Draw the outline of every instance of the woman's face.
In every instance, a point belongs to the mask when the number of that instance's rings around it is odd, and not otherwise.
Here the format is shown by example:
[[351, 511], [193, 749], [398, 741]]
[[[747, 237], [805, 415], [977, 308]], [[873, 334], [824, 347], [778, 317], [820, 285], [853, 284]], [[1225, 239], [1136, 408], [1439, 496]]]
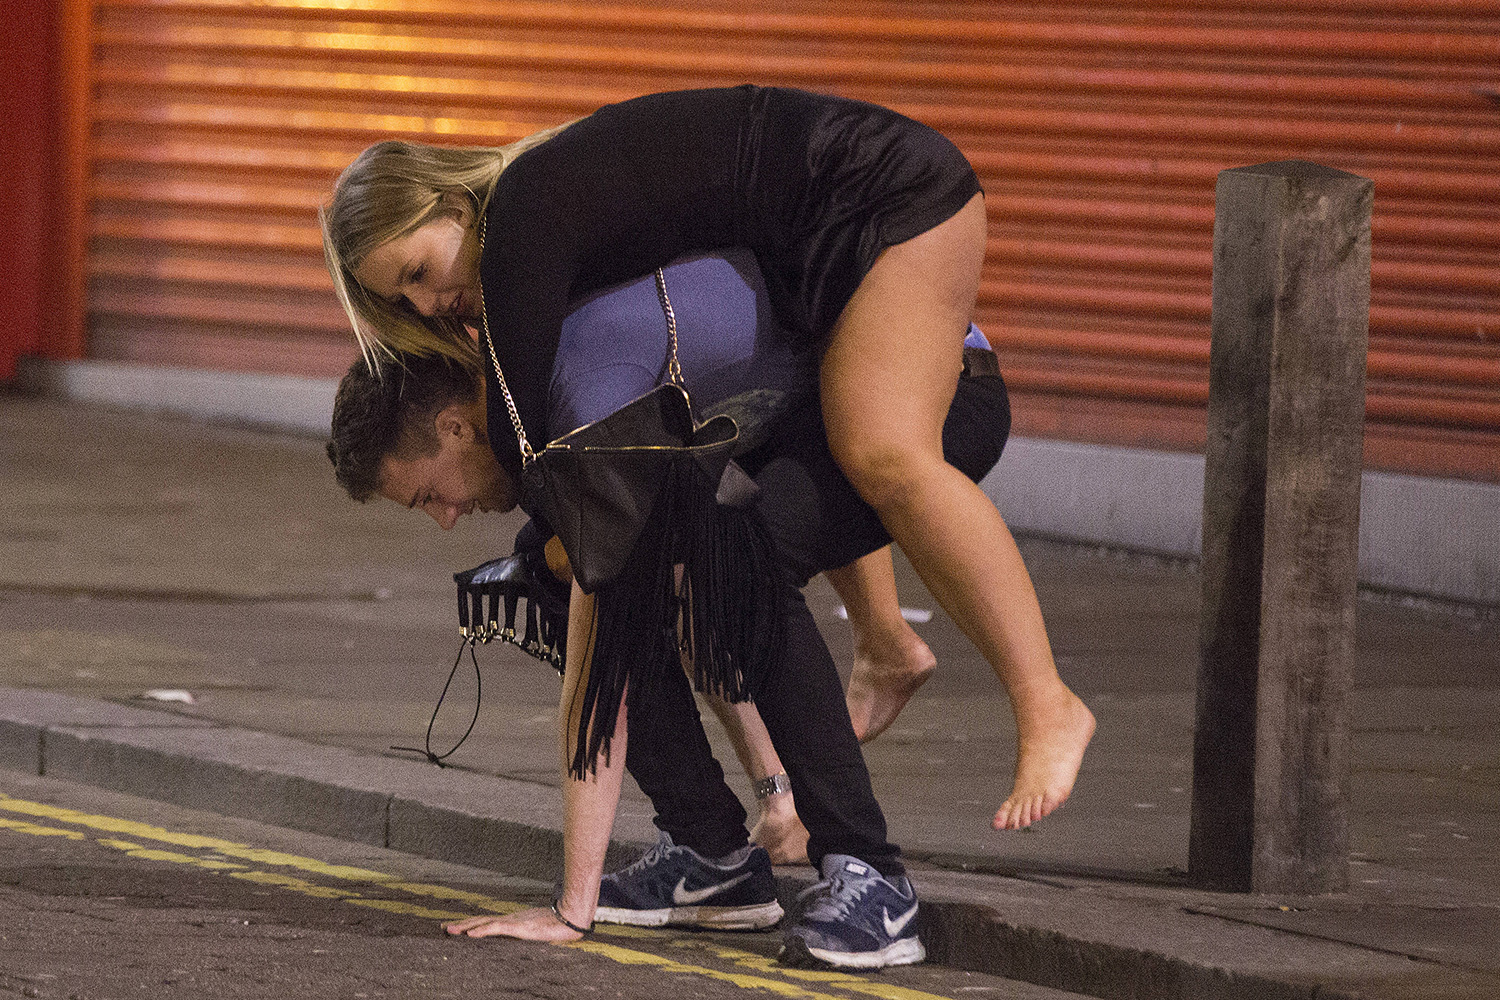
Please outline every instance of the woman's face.
[[457, 198], [451, 210], [407, 234], [376, 247], [354, 270], [360, 285], [395, 306], [405, 306], [426, 317], [448, 316], [475, 321], [481, 314], [478, 269], [479, 250], [471, 209]]

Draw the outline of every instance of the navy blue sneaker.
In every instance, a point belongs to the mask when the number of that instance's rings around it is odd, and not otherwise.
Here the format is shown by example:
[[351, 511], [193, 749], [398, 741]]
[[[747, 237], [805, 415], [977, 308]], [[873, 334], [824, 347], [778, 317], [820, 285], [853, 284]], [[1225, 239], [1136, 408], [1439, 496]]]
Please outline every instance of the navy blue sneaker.
[[708, 860], [689, 848], [675, 845], [664, 831], [657, 843], [628, 868], [603, 876], [595, 921], [643, 926], [677, 925], [729, 930], [764, 929], [777, 923], [782, 916], [769, 857], [764, 848], [753, 844], [719, 860]]
[[868, 969], [922, 962], [927, 954], [916, 932], [917, 900], [909, 880], [903, 876], [889, 882], [866, 863], [846, 855], [826, 855], [821, 864], [823, 880], [799, 893], [796, 922], [786, 931], [780, 960], [789, 965], [802, 967], [822, 965]]

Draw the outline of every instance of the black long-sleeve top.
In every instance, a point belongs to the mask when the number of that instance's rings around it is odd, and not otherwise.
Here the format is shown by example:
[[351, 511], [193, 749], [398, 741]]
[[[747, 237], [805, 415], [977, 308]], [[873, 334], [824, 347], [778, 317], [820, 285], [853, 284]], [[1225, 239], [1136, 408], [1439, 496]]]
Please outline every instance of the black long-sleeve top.
[[[933, 130], [876, 105], [792, 90], [748, 87], [653, 94], [603, 108], [518, 157], [500, 176], [488, 207], [486, 240], [480, 262], [489, 332], [533, 448], [543, 447], [547, 388], [568, 303], [578, 296], [646, 273], [686, 254], [742, 245], [756, 253], [780, 326], [815, 343], [824, 338], [880, 250], [925, 231], [950, 216], [979, 191], [978, 181], [957, 148]], [[487, 362], [490, 437], [495, 452], [514, 475], [519, 472], [519, 451], [492, 365]]]

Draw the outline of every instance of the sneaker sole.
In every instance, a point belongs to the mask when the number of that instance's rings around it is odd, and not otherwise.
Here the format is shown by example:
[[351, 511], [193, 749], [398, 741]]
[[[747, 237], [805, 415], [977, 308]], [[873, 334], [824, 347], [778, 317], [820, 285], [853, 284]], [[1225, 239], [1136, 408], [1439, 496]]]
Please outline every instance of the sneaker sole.
[[671, 925], [730, 930], [759, 930], [771, 927], [780, 921], [784, 911], [777, 901], [773, 900], [768, 903], [733, 907], [697, 906], [647, 910], [598, 906], [594, 919], [599, 922], [652, 927]]
[[787, 938], [778, 959], [789, 966], [803, 968], [822, 966], [869, 969], [921, 963], [926, 957], [926, 951], [920, 940], [914, 937], [901, 939], [877, 951], [861, 952], [841, 952], [812, 947], [799, 937]]

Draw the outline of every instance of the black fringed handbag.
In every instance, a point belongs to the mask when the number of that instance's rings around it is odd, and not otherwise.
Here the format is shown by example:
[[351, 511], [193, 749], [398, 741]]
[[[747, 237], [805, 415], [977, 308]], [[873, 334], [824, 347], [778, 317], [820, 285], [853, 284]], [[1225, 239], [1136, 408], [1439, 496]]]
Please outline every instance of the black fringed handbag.
[[592, 656], [583, 693], [571, 772], [580, 779], [609, 747], [620, 702], [653, 685], [663, 669], [681, 669], [680, 656], [691, 660], [696, 686], [734, 701], [750, 699], [779, 665], [782, 650], [781, 603], [786, 582], [777, 565], [774, 547], [754, 505], [759, 489], [730, 459], [739, 435], [734, 419], [720, 414], [701, 424], [694, 419], [677, 356], [677, 324], [661, 269], [654, 275], [669, 334], [668, 381], [605, 417], [533, 451], [500, 366], [484, 316], [482, 334], [522, 455], [521, 507], [556, 531], [582, 591], [596, 597]]
[[497, 640], [513, 645], [562, 673], [569, 596], [566, 583], [559, 583], [546, 567], [540, 551], [528, 552], [518, 544], [516, 553], [488, 561], [474, 568], [454, 574], [458, 600], [459, 633], [462, 639], [471, 644], [485, 644]]

